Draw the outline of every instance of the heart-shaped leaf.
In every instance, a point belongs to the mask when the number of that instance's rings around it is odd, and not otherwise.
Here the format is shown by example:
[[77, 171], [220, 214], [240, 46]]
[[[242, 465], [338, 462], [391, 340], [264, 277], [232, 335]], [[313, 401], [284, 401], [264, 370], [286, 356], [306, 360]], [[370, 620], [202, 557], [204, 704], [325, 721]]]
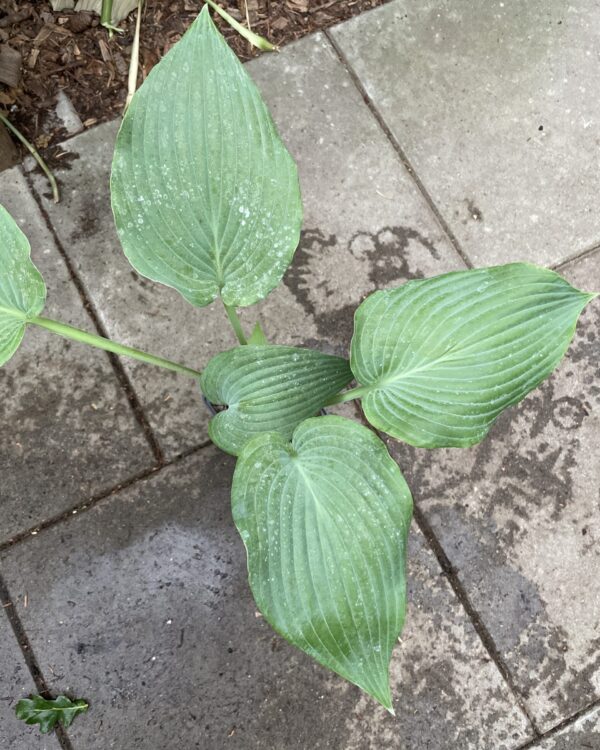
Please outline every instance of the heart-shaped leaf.
[[335, 415], [306, 420], [296, 429], [291, 445], [278, 434], [259, 435], [243, 448], [234, 473], [232, 495], [233, 517], [247, 549], [250, 584], [258, 607], [270, 624], [285, 638], [323, 664], [363, 689], [392, 711], [388, 674], [391, 653], [404, 622], [406, 599], [405, 561], [407, 536], [412, 512], [412, 497], [400, 471], [377, 436], [367, 428]]
[[28, 240], [4, 207], [0, 206], [0, 366], [7, 362], [17, 349], [23, 337], [27, 322], [40, 314], [44, 308], [46, 293], [45, 284], [39, 272], [30, 259], [30, 246]]
[[192, 305], [205, 306], [220, 295], [228, 306], [246, 306], [263, 298], [278, 284], [298, 245], [302, 211], [296, 166], [279, 137], [267, 109], [254, 83], [215, 27], [206, 6], [184, 36], [154, 68], [133, 98], [125, 116], [117, 140], [111, 180], [113, 214], [125, 253], [138, 273], [177, 289]]
[[210, 402], [216, 405], [227, 405], [228, 409], [217, 414], [209, 423], [209, 434], [214, 443], [227, 452], [237, 456], [245, 443], [255, 435], [266, 432], [279, 432], [287, 441], [299, 423], [317, 413], [328, 399], [332, 397], [351, 381], [353, 377], [347, 360], [313, 350], [274, 345], [253, 345], [237, 347], [214, 357], [204, 370], [200, 382], [203, 393]]
[[575, 289], [554, 272], [523, 263], [516, 263], [492, 268], [451, 273], [425, 280], [411, 281], [396, 289], [375, 292], [362, 303], [355, 313], [355, 330], [351, 347], [351, 366], [356, 379], [362, 386], [362, 406], [366, 417], [373, 426], [412, 445], [429, 448], [446, 446], [467, 447], [482, 440], [501, 411], [519, 401], [551, 373], [564, 354], [573, 336], [577, 319], [584, 306], [595, 296]]

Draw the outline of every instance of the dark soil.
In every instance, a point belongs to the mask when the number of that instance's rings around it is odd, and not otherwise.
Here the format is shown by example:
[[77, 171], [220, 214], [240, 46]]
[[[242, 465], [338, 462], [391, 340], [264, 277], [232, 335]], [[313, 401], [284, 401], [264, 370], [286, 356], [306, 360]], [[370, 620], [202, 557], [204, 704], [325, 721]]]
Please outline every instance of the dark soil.
[[[3, 47], [11, 63], [15, 49], [21, 56], [20, 81], [15, 85], [0, 84], [0, 110], [41, 150], [58, 143], [67, 135], [52, 115], [57, 92], [63, 88], [86, 128], [118, 116], [122, 111], [126, 95], [128, 69], [135, 22], [135, 12], [119, 25], [125, 33], [109, 37], [108, 32], [100, 25], [98, 16], [84, 12], [64, 11], [54, 12], [47, 0], [0, 0], [0, 54]], [[325, 28], [364, 11], [383, 4], [386, 0], [231, 0], [221, 3], [229, 13], [242, 22], [246, 17], [246, 3], [252, 29], [280, 46], [318, 29]], [[147, 0], [143, 14], [140, 49], [140, 83], [160, 58], [177, 42], [204, 5], [202, 0]], [[245, 61], [259, 53], [213, 13], [217, 23], [240, 58]]]

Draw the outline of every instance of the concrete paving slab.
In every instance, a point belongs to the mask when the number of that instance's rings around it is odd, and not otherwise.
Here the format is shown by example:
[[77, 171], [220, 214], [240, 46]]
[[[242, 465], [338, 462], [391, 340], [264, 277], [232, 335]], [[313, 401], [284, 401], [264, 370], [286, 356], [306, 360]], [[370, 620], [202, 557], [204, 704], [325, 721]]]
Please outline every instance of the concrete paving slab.
[[277, 636], [257, 613], [247, 585], [245, 553], [230, 516], [229, 491], [233, 460], [210, 446], [83, 513], [6, 552], [1, 560], [5, 577], [14, 592], [29, 591], [26, 610], [19, 597], [16, 606], [52, 688], [85, 695], [92, 705], [89, 714], [73, 725], [70, 734], [75, 750], [94, 750], [180, 747], [213, 750], [224, 748], [346, 748], [350, 749], [413, 748], [443, 750], [513, 750], [528, 738], [528, 726], [419, 532], [413, 529], [410, 559], [410, 616], [391, 668], [397, 715], [395, 720], [353, 687], [319, 666]]
[[20, 699], [28, 697], [32, 693], [37, 693], [36, 689], [5, 613], [0, 610], [0, 663], [2, 667], [2, 686], [0, 690], [0, 747], [10, 750], [59, 750], [59, 745], [54, 735], [42, 735], [37, 727], [28, 726], [15, 717], [15, 706]]
[[600, 747], [600, 706], [596, 708], [577, 719], [574, 723], [563, 730], [548, 738], [539, 745], [536, 750], [595, 750]]
[[594, 0], [565, 4], [559, 0], [520, 2], [493, 0], [481, 3], [463, 0], [450, 3], [394, 1], [333, 29], [334, 38], [472, 262], [482, 266], [515, 260], [528, 260], [544, 265], [554, 264], [600, 242], [600, 217], [595, 203], [600, 186], [597, 135], [600, 118], [600, 69], [597, 64], [597, 29], [600, 22], [600, 8]]
[[[278, 56], [263, 56], [248, 67], [262, 89], [291, 152], [298, 161], [305, 207], [304, 239], [283, 285], [261, 304], [243, 314], [249, 328], [258, 317], [271, 339], [283, 343], [316, 345], [327, 351], [345, 352], [351, 334], [353, 310], [367, 292], [414, 276], [435, 274], [461, 267], [461, 262], [446, 240], [423, 200], [323, 35], [315, 35], [288, 46]], [[62, 185], [63, 203], [56, 207], [46, 196], [44, 205], [107, 330], [117, 339], [201, 368], [212, 355], [235, 344], [222, 310], [216, 306], [195, 310], [175, 292], [137, 277], [125, 259], [117, 241], [109, 205], [108, 181], [116, 124], [100, 126], [65, 143], [64, 168], [56, 171]], [[200, 404], [194, 383], [134, 362], [123, 361], [162, 446], [170, 456], [205, 440], [208, 415]], [[33, 174], [36, 187], [42, 196], [48, 194], [44, 178]]]
[[[395, 443], [391, 450], [406, 473], [418, 506], [423, 510], [494, 641], [540, 729], [547, 730], [600, 697], [600, 527], [598, 481], [600, 446], [600, 336], [600, 305], [595, 300], [584, 313], [573, 344], [557, 373], [519, 405], [501, 416], [483, 443], [471, 449], [419, 450]], [[566, 268], [562, 273], [573, 283], [585, 289], [600, 289], [600, 255], [594, 254]]]
[[[43, 330], [30, 327], [18, 352], [0, 372], [2, 431], [0, 438], [0, 543], [95, 494], [103, 492], [152, 465], [153, 457], [147, 441], [118, 382], [106, 354], [62, 339]], [[45, 315], [91, 331], [91, 322], [33, 198], [19, 169], [15, 168], [0, 174], [0, 202], [11, 212], [30, 240], [33, 259], [45, 278], [48, 290]]]

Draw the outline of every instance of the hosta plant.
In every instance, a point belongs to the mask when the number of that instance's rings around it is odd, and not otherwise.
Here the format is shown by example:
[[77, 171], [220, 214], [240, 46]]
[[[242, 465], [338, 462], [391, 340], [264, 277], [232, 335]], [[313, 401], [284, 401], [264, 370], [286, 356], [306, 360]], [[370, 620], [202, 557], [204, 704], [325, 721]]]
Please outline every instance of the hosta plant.
[[[4, 209], [0, 215], [0, 365], [12, 357], [28, 325], [41, 326], [63, 336], [169, 368], [196, 379], [208, 402], [221, 406], [208, 426], [212, 441], [237, 458], [232, 490], [233, 517], [247, 551], [250, 586], [260, 610], [276, 632], [392, 710], [388, 673], [392, 651], [403, 626], [406, 606], [406, 549], [412, 509], [411, 492], [377, 431], [419, 447], [468, 447], [482, 441], [499, 413], [522, 399], [555, 369], [570, 343], [579, 314], [593, 295], [576, 290], [555, 272], [523, 263], [450, 273], [373, 292], [356, 310], [349, 360], [306, 349], [268, 343], [258, 325], [247, 340], [236, 309], [255, 304], [277, 286], [291, 261], [300, 238], [302, 211], [297, 172], [255, 85], [216, 29], [206, 7], [183, 38], [152, 71], [130, 105], [118, 135], [111, 179], [112, 204], [118, 233], [126, 256], [138, 274], [174, 288], [194, 307], [222, 304], [240, 343], [211, 360], [202, 373], [43, 317], [45, 283], [30, 259], [27, 239]], [[323, 407], [358, 398], [370, 428], [336, 415], [319, 416]]]

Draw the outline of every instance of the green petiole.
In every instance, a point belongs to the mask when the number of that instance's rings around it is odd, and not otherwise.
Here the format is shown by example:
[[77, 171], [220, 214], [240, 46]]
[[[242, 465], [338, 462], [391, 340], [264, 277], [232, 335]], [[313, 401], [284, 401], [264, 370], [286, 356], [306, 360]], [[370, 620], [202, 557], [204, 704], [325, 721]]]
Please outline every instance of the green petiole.
[[123, 30], [117, 27], [112, 24], [112, 16], [113, 0], [103, 0], [101, 10], [101, 17], [100, 21], [102, 26], [106, 28], [109, 32], [109, 34], [111, 37], [113, 32], [124, 33]]
[[149, 364], [155, 365], [190, 377], [197, 378], [201, 377], [201, 372], [171, 361], [113, 341], [109, 339], [83, 331], [70, 325], [42, 317], [36, 317], [27, 322], [46, 329], [63, 337], [86, 344], [119, 355], [127, 356]]
[[325, 407], [330, 406], [361, 398], [372, 390], [372, 386], [361, 386], [356, 388], [340, 393], [328, 400], [323, 406]]
[[242, 324], [234, 307], [229, 306], [223, 303], [228, 317], [239, 343], [242, 345], [247, 345], [247, 339], [243, 330]]

